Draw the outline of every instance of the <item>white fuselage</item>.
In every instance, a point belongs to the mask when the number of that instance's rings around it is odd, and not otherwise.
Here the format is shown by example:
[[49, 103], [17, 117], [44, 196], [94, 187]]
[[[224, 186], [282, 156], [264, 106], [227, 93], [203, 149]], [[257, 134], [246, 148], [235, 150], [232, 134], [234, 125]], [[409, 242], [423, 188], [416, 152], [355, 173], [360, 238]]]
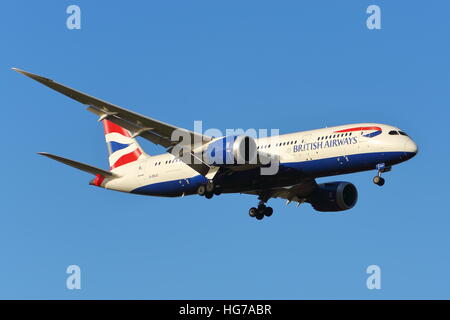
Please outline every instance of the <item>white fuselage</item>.
[[[303, 131], [272, 137], [255, 139], [259, 151], [280, 156], [280, 184], [285, 185], [294, 184], [298, 176], [294, 174], [288, 175], [287, 169], [294, 170], [301, 176], [318, 177], [375, 169], [376, 165], [380, 163], [391, 165], [402, 162], [412, 157], [417, 151], [417, 147], [413, 140], [402, 132], [399, 128], [387, 125], [374, 123], [358, 123], [307, 131]], [[194, 193], [199, 184], [204, 183], [205, 178], [196, 171], [169, 153], [147, 157], [139, 161], [119, 167], [113, 171], [122, 177], [104, 181], [103, 186], [108, 189], [143, 194], [165, 196], [180, 196]], [[240, 180], [243, 181], [242, 190], [250, 190], [259, 186], [245, 183], [248, 173]], [[274, 186], [278, 184], [276, 175], [270, 178]], [[236, 189], [234, 181], [233, 193]], [[241, 179], [237, 176], [235, 180]]]

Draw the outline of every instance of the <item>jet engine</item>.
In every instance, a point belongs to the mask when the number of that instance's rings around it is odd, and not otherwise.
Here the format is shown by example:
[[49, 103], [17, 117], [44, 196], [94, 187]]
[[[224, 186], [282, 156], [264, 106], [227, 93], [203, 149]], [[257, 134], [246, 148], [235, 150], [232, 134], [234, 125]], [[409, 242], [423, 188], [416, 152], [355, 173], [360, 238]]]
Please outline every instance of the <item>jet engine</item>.
[[312, 206], [315, 210], [323, 212], [335, 212], [347, 210], [353, 208], [357, 201], [358, 195], [357, 189], [352, 183], [340, 181], [341, 182], [335, 182], [320, 184], [317, 185], [317, 187], [310, 197], [307, 200]]
[[210, 142], [204, 152], [204, 159], [206, 163], [217, 166], [239, 164], [243, 164], [256, 163], [257, 157], [257, 149], [255, 140], [253, 138], [246, 135], [238, 135], [234, 136], [229, 136], [220, 138]]

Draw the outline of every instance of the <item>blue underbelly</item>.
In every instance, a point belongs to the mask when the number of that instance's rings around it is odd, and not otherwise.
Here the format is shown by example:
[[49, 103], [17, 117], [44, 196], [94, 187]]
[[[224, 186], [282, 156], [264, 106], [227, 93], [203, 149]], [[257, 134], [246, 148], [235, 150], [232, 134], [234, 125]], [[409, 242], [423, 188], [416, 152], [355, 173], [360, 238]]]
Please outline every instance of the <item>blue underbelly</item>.
[[191, 178], [175, 180], [160, 182], [147, 185], [134, 189], [131, 193], [146, 195], [174, 197], [196, 193], [198, 186], [207, 182], [206, 177], [199, 175]]
[[[261, 187], [267, 187], [265, 183], [270, 180], [275, 185], [278, 178], [284, 185], [296, 183], [285, 179], [290, 175], [295, 179], [301, 179], [298, 177], [321, 177], [375, 169], [375, 166], [380, 163], [384, 163], [387, 165], [393, 165], [405, 161], [414, 155], [401, 152], [378, 152], [336, 157], [298, 162], [284, 163], [280, 164], [280, 170], [276, 176], [263, 176], [259, 175], [259, 168], [251, 172], [244, 171], [235, 173], [229, 177], [225, 176], [221, 181], [225, 186], [229, 183], [235, 186], [241, 184], [243, 190], [250, 188], [258, 190], [258, 185], [252, 183], [257, 176], [261, 182]], [[175, 197], [183, 195], [195, 194], [199, 186], [207, 181], [206, 176], [198, 175], [191, 178], [167, 181], [155, 183], [140, 187], [130, 192], [137, 194], [158, 196]], [[294, 176], [293, 172], [297, 173]]]

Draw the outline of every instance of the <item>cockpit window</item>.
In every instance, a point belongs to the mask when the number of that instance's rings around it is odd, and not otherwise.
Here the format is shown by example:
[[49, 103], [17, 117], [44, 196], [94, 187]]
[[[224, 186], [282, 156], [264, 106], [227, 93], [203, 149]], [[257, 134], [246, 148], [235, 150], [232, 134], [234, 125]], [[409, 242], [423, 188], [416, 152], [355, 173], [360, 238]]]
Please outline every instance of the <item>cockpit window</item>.
[[400, 135], [407, 136], [408, 136], [405, 132], [401, 131], [399, 131]]
[[394, 130], [391, 131], [387, 134], [392, 135], [398, 135], [398, 132]]

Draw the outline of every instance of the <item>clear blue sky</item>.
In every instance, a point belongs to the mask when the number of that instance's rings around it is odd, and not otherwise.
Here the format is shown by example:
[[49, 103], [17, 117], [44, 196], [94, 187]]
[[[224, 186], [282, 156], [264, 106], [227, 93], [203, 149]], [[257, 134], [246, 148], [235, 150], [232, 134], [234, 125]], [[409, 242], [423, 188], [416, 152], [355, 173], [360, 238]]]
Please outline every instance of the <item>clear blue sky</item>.
[[[1, 39], [0, 72], [3, 137], [0, 230], [0, 298], [148, 298], [152, 299], [193, 298], [307, 299], [312, 298], [450, 298], [448, 137], [450, 94], [449, 2], [442, 1], [71, 1], [10, 1], [2, 3], [0, 15]], [[387, 184], [381, 188], [372, 184], [373, 171], [319, 180], [347, 180], [359, 187], [359, 202], [353, 210], [339, 214], [318, 214], [308, 205], [286, 207], [283, 200], [270, 200], [275, 215], [260, 222], [248, 217], [247, 210], [258, 201], [249, 195], [224, 195], [208, 200], [196, 196], [174, 199], [154, 198], [119, 193], [88, 186], [91, 176], [36, 155], [38, 151], [48, 151], [107, 169], [106, 149], [101, 126], [83, 106], [9, 69], [13, 66], [41, 74], [124, 107], [179, 126], [192, 128], [194, 120], [203, 120], [205, 126], [220, 128], [279, 128], [283, 133], [357, 122], [379, 122], [400, 126], [418, 142], [420, 155], [386, 173]], [[82, 271], [82, 291], [68, 291], [65, 286], [67, 265], [78, 264]], [[82, 30], [74, 31], [66, 29], [66, 6], [77, 3], [82, 9]], [[371, 31], [366, 28], [366, 7], [377, 3], [382, 9], [382, 30]], [[366, 289], [366, 268], [373, 263], [382, 268], [382, 290]], [[143, 141], [143, 145], [151, 154], [164, 151]]]

